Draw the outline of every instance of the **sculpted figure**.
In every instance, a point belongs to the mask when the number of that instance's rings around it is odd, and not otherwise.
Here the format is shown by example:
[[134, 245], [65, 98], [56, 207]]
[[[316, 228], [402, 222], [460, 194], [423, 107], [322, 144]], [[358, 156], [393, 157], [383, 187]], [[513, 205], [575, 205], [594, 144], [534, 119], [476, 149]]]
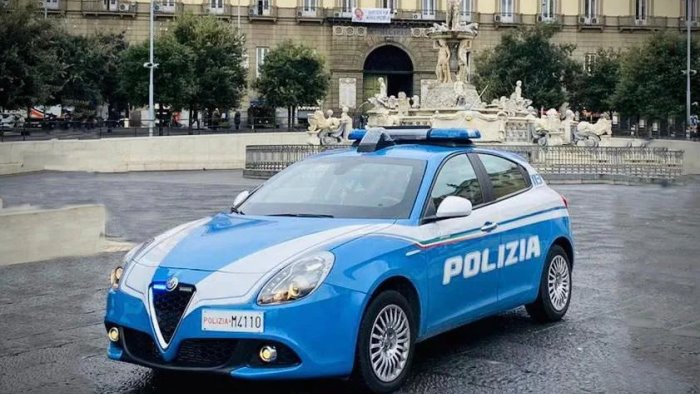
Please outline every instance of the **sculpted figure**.
[[379, 99], [382, 99], [387, 97], [387, 89], [386, 84], [383, 78], [381, 76], [379, 79], [378, 77], [379, 91]]
[[451, 82], [451, 78], [449, 64], [450, 56], [450, 51], [444, 39], [439, 39], [434, 42], [434, 48], [438, 49], [438, 58], [436, 68], [436, 78], [439, 83], [446, 83]]
[[459, 44], [457, 53], [458, 57], [458, 70], [456, 78], [459, 81], [468, 82], [469, 70], [469, 61], [468, 56], [469, 44], [469, 40], [462, 40]]
[[398, 114], [403, 116], [408, 115], [408, 110], [410, 109], [410, 105], [409, 101], [405, 92], [399, 92], [398, 95]]
[[464, 26], [463, 30], [474, 35], [477, 35], [478, 33], [478, 23], [474, 22], [475, 23], [470, 23], [465, 26]]
[[449, 30], [455, 31], [459, 30], [460, 26], [460, 4], [459, 0], [448, 0], [447, 14], [446, 19], [446, 24]]
[[418, 95], [414, 95], [411, 100], [412, 102], [411, 108], [420, 108], [420, 98]]

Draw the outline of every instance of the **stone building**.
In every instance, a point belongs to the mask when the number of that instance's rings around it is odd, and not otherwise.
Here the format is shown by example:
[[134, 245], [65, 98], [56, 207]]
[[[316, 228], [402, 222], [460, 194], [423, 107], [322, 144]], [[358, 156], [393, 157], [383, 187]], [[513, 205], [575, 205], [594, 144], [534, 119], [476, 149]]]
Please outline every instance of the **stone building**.
[[[409, 96], [420, 94], [421, 80], [434, 79], [436, 52], [425, 31], [436, 22], [444, 22], [448, 0], [157, 0], [156, 34], [166, 31], [171, 20], [181, 14], [213, 15], [239, 27], [246, 34], [249, 76], [252, 82], [268, 50], [286, 39], [299, 40], [315, 48], [325, 56], [332, 79], [325, 106], [336, 109], [342, 105], [358, 110], [366, 98], [373, 96], [379, 89], [378, 79], [383, 76], [389, 96], [404, 90]], [[503, 33], [515, 27], [540, 23], [557, 23], [561, 28], [554, 38], [559, 42], [577, 44], [575, 55], [582, 61], [592, 62], [597, 48], [623, 48], [638, 44], [654, 30], [685, 31], [686, 1], [691, 2], [689, 16], [693, 30], [700, 28], [699, 7], [700, 0], [461, 0], [462, 21], [479, 22], [479, 38], [474, 41], [474, 52], [496, 45]], [[149, 2], [141, 0], [42, 0], [48, 14], [61, 19], [69, 31], [79, 34], [88, 34], [98, 31], [124, 32], [130, 41], [146, 40], [148, 36]], [[370, 9], [390, 9], [383, 23], [356, 23], [352, 18], [355, 8]], [[252, 90], [243, 106], [257, 97]]]

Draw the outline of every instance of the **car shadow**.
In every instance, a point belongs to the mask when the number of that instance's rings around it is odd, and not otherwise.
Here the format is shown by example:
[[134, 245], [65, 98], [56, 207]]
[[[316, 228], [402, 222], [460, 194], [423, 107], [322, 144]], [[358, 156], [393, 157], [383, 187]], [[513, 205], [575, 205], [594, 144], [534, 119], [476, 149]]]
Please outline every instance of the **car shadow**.
[[[527, 317], [523, 308], [515, 310], [480, 320], [442, 334], [417, 344], [412, 372], [408, 382], [409, 386], [418, 379], [421, 372], [426, 372], [436, 365], [445, 365], [454, 357], [459, 357], [474, 347], [487, 345], [501, 337], [516, 333], [521, 334], [536, 330], [542, 326], [535, 323]], [[214, 392], [299, 393], [358, 393], [358, 388], [347, 379], [316, 379], [285, 381], [267, 381], [263, 382], [234, 379], [218, 375], [183, 373], [167, 373], [151, 372], [142, 377], [141, 382], [134, 382], [133, 393], [179, 392], [184, 387], [201, 387]]]

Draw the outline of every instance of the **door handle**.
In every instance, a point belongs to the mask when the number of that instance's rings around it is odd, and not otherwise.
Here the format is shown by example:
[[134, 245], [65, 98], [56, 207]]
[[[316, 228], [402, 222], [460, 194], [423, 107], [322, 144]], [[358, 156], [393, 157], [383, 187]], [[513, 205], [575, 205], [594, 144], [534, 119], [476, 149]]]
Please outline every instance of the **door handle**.
[[497, 223], [487, 222], [479, 229], [484, 232], [489, 232], [495, 229], [498, 225]]

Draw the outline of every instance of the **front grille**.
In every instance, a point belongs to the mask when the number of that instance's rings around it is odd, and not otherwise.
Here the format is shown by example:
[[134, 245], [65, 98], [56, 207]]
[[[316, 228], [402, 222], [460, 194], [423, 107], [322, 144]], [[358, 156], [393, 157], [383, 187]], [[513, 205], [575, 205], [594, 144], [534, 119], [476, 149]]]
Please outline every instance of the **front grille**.
[[163, 364], [164, 361], [156, 344], [150, 335], [140, 331], [123, 328], [123, 339], [125, 348], [133, 357], [149, 363], [158, 364]]
[[234, 355], [239, 340], [213, 339], [189, 339], [182, 342], [179, 347], [175, 359], [169, 362], [165, 361], [151, 336], [141, 331], [123, 328], [124, 347], [128, 354], [138, 361], [165, 366], [192, 368], [215, 368], [225, 366]]
[[237, 344], [237, 340], [224, 340], [195, 339], [182, 341], [176, 357], [173, 363], [180, 366], [209, 368], [224, 365], [232, 358]]
[[153, 304], [158, 325], [161, 334], [166, 343], [169, 343], [186, 308], [195, 290], [193, 286], [184, 285], [180, 285], [171, 291], [153, 289]]

